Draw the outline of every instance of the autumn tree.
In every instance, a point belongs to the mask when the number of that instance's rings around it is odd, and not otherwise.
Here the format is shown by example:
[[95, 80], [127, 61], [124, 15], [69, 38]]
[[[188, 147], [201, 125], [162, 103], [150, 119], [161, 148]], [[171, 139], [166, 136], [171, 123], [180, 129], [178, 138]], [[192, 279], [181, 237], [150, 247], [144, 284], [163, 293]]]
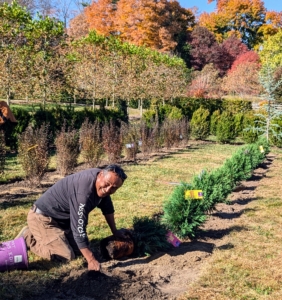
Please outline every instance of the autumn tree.
[[69, 27], [67, 28], [67, 32], [70, 37], [75, 39], [84, 37], [85, 36], [89, 33], [89, 25], [87, 22], [86, 17], [84, 11], [81, 12], [81, 13], [76, 16], [72, 19], [70, 21]]
[[221, 87], [220, 88], [221, 83], [221, 79], [219, 73], [219, 71], [215, 68], [213, 64], [207, 64], [203, 69], [202, 71], [197, 71], [193, 72], [193, 78], [191, 82], [188, 87], [188, 96], [190, 96], [200, 98], [211, 98], [218, 97], [222, 96]]
[[194, 25], [195, 20], [194, 16], [190, 10], [181, 7], [177, 1], [159, 0], [161, 1], [147, 0], [120, 0], [116, 3], [111, 0], [99, 0], [90, 5], [85, 10], [86, 17], [90, 27], [90, 29], [94, 29], [99, 33], [107, 35], [118, 35], [123, 41], [127, 41], [137, 45], [142, 45], [165, 52], [169, 52], [174, 50], [182, 37], [186, 32], [188, 28]]
[[258, 96], [261, 90], [261, 87], [259, 83], [259, 70], [260, 68], [258, 63], [250, 62], [239, 63], [234, 70], [233, 68], [223, 80], [222, 89], [228, 93], [237, 95], [241, 96]]
[[259, 66], [260, 59], [258, 53], [252, 50], [250, 50], [246, 52], [239, 55], [232, 65], [230, 72], [234, 71], [237, 67], [238, 65], [248, 63], [253, 63], [258, 65]]
[[113, 0], [100, 0], [96, 1], [93, 1], [90, 5], [85, 8], [85, 12], [86, 20], [89, 25], [89, 29], [91, 30], [95, 30], [97, 33], [102, 34], [107, 36], [116, 32], [114, 20], [115, 18], [116, 8], [116, 4], [113, 3]]
[[0, 45], [1, 43], [0, 52], [1, 56], [0, 69], [0, 85], [5, 92], [5, 94], [8, 104], [10, 104], [10, 101], [13, 91], [15, 91], [18, 83], [20, 79], [19, 76], [20, 72], [19, 70], [20, 54], [23, 50], [26, 45], [28, 32], [30, 32], [30, 26], [32, 22], [30, 14], [24, 9], [15, 2], [10, 5], [5, 3], [0, 6]]
[[259, 55], [263, 66], [265, 65], [269, 65], [270, 67], [274, 69], [280, 66], [282, 66], [282, 29], [280, 29], [276, 34], [268, 38], [260, 47]]
[[250, 49], [259, 44], [263, 38], [263, 34], [260, 29], [265, 24], [266, 10], [264, 6], [264, 2], [260, 0], [209, 0], [208, 2], [216, 1], [216, 11], [211, 13], [204, 13], [200, 16], [199, 23], [200, 25], [205, 27], [215, 34], [217, 40], [221, 42], [229, 36], [234, 35], [241, 39]]
[[217, 64], [219, 58], [218, 54], [222, 51], [214, 36], [207, 28], [198, 26], [197, 25], [192, 32], [188, 41], [191, 48], [190, 53], [190, 66], [196, 70], [202, 70], [204, 66], [211, 63], [213, 64]]

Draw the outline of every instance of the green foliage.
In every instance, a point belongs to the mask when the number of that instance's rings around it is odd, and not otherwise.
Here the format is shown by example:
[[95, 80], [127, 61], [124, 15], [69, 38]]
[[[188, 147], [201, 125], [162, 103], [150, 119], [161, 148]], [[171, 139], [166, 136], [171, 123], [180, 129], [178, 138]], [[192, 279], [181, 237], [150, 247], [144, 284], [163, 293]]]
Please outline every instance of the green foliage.
[[191, 119], [194, 112], [201, 107], [209, 110], [210, 114], [217, 110], [222, 110], [222, 106], [223, 100], [219, 99], [215, 99], [195, 98], [183, 98], [185, 97], [178, 99], [177, 103], [174, 105], [176, 105], [182, 109], [184, 115], [190, 119]]
[[255, 128], [259, 126], [258, 120], [259, 122], [259, 117], [252, 111], [253, 112], [249, 112], [244, 115], [243, 125], [242, 138], [246, 143], [253, 143], [257, 141], [259, 137], [259, 132], [253, 128]]
[[[164, 203], [163, 208], [164, 214], [161, 221], [173, 232], [182, 237], [189, 236], [194, 237], [198, 228], [206, 219], [206, 213], [214, 209], [216, 204], [220, 202], [224, 202], [235, 186], [241, 181], [250, 178], [254, 169], [264, 160], [266, 154], [269, 153], [269, 146], [266, 140], [261, 138], [256, 143], [241, 148], [229, 159], [224, 162], [223, 166], [210, 172], [203, 170], [200, 175], [193, 177], [191, 184], [183, 183], [175, 188], [169, 198]], [[202, 190], [203, 194], [203, 199], [199, 200], [185, 199], [185, 190]]]
[[210, 133], [215, 136], [216, 136], [216, 131], [218, 122], [220, 118], [220, 114], [221, 114], [220, 110], [215, 110], [217, 111], [214, 111], [211, 117], [210, 128]]
[[272, 130], [270, 134], [270, 143], [278, 147], [282, 148], [282, 115], [277, 116], [279, 117], [273, 119], [272, 122]]
[[234, 121], [234, 117], [232, 113], [228, 111], [223, 111], [223, 113], [221, 114], [217, 124], [216, 131], [216, 136], [217, 140], [221, 143], [226, 143], [230, 142], [236, 138], [236, 134]]
[[236, 115], [235, 113], [234, 119], [235, 133], [236, 137], [241, 136], [242, 133], [244, 128], [244, 113], [237, 113]]
[[99, 110], [94, 110], [86, 108], [84, 110], [76, 111], [73, 107], [69, 106], [65, 108], [59, 105], [50, 108], [44, 108], [44, 106], [40, 106], [39, 109], [30, 111], [26, 109], [20, 108], [13, 108], [12, 106], [12, 111], [15, 117], [18, 122], [14, 124], [8, 121], [6, 126], [4, 123], [4, 128], [6, 136], [6, 144], [12, 148], [16, 150], [18, 135], [20, 134], [27, 128], [28, 124], [32, 124], [33, 128], [38, 128], [45, 123], [49, 124], [48, 129], [54, 138], [56, 133], [62, 129], [64, 123], [65, 121], [67, 127], [73, 124], [76, 129], [79, 129], [82, 125], [82, 124], [87, 118], [92, 124], [96, 119], [102, 123], [112, 120], [122, 119], [123, 115], [122, 116], [120, 111], [105, 109], [103, 111]]
[[171, 244], [167, 240], [167, 236], [166, 238], [167, 231], [166, 227], [162, 224], [155, 218], [150, 218], [146, 216], [141, 218], [137, 217], [133, 217], [133, 230], [132, 235], [134, 243], [134, 254], [138, 256], [150, 255], [160, 251], [166, 251], [171, 248]]
[[281, 27], [276, 34], [267, 38], [264, 42], [259, 52], [259, 55], [263, 66], [268, 65], [269, 65], [274, 68], [279, 67], [277, 66], [282, 66], [282, 32]]
[[252, 110], [252, 102], [247, 100], [238, 99], [234, 98], [235, 99], [224, 99], [222, 102], [222, 109], [223, 111], [226, 110], [231, 112], [232, 114], [243, 113], [247, 112]]
[[193, 188], [190, 185], [183, 183], [181, 185], [177, 186], [169, 197], [164, 203], [163, 208], [164, 214], [161, 221], [174, 233], [181, 237], [189, 236], [194, 238], [196, 230], [206, 219], [201, 201], [191, 199], [185, 200], [185, 190], [189, 190]]
[[208, 137], [209, 134], [210, 120], [209, 121], [210, 112], [202, 107], [198, 108], [193, 114], [190, 125], [191, 127], [191, 135], [197, 140], [203, 140]]
[[182, 111], [181, 109], [174, 106], [173, 106], [170, 112], [167, 114], [167, 118], [171, 120], [181, 120], [183, 117]]

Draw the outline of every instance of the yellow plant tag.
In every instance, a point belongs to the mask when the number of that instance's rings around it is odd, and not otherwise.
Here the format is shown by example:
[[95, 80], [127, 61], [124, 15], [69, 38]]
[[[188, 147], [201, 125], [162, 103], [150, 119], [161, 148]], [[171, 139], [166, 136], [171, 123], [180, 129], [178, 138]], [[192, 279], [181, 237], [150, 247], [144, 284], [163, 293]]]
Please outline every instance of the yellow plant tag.
[[185, 198], [186, 200], [190, 198], [195, 199], [201, 199], [203, 198], [203, 194], [202, 190], [186, 190], [185, 193]]
[[264, 153], [264, 149], [262, 145], [260, 147], [259, 145], [260, 152], [263, 153]]

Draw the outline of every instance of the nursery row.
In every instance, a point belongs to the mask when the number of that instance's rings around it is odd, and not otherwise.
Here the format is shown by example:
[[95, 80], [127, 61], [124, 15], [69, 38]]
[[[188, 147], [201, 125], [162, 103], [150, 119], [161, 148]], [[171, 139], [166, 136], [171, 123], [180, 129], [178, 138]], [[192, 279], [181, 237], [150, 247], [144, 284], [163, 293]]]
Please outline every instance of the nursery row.
[[[139, 253], [143, 255], [147, 253], [151, 254], [155, 252], [167, 250], [170, 246], [166, 239], [168, 229], [180, 238], [195, 237], [199, 228], [208, 218], [208, 213], [212, 211], [217, 203], [223, 203], [227, 201], [227, 197], [238, 184], [243, 180], [249, 179], [252, 175], [252, 171], [261, 163], [263, 162], [267, 153], [269, 153], [269, 146], [265, 139], [259, 139], [256, 143], [241, 147], [231, 158], [226, 160], [220, 168], [211, 171], [203, 170], [200, 174], [193, 177], [190, 183], [183, 182], [175, 187], [171, 194], [163, 204], [163, 210], [159, 219], [145, 217], [140, 219], [136, 218], [133, 220], [134, 230], [136, 229], [137, 240], [139, 247]], [[193, 193], [187, 193], [187, 191], [201, 191], [201, 197], [192, 197]], [[147, 226], [151, 230], [140, 230]]]
[[[135, 161], [138, 153], [146, 158], [153, 152], [158, 151], [163, 147], [167, 148], [183, 146], [187, 144], [189, 136], [188, 121], [184, 118], [179, 120], [175, 120], [165, 119], [161, 125], [158, 121], [152, 121], [149, 125], [144, 121], [129, 124], [121, 121], [119, 122], [110, 121], [106, 123], [102, 123], [97, 120], [92, 123], [87, 118], [79, 129], [64, 124], [61, 130], [56, 132], [55, 139], [51, 139], [51, 135], [48, 125], [43, 124], [39, 128], [35, 128], [28, 126], [24, 132], [18, 136], [18, 158], [26, 177], [29, 181], [38, 184], [46, 172], [50, 161], [50, 151], [55, 147], [56, 155], [56, 167], [62, 176], [70, 173], [77, 166], [79, 157], [90, 167], [96, 167], [102, 163], [110, 163], [119, 162], [123, 159], [133, 161]], [[3, 134], [0, 145], [1, 169], [4, 170], [5, 160], [5, 144]]]

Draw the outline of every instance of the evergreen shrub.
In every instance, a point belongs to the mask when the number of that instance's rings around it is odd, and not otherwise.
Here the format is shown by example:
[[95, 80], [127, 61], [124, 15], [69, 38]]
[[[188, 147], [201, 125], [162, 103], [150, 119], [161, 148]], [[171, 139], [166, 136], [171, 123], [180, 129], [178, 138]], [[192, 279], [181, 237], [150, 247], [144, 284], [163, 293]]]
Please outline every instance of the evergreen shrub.
[[272, 130], [274, 130], [270, 132], [270, 142], [271, 144], [280, 148], [282, 147], [282, 116], [279, 117], [281, 118], [276, 118], [272, 120]]
[[244, 128], [244, 113], [238, 113], [234, 115], [235, 134], [236, 137], [241, 136]]
[[209, 119], [210, 115], [209, 110], [205, 109], [202, 107], [198, 108], [193, 114], [190, 124], [191, 130], [191, 135], [197, 140], [203, 140], [209, 136], [210, 121]]
[[258, 139], [260, 134], [259, 133], [255, 128], [259, 128], [261, 126], [260, 122], [260, 118], [258, 117], [254, 111], [249, 111], [251, 112], [247, 112], [244, 116], [243, 125], [242, 137], [243, 141], [249, 144], [251, 143], [255, 143]]
[[245, 113], [252, 110], [252, 102], [248, 100], [239, 99], [233, 98], [235, 99], [223, 99], [222, 102], [222, 110], [226, 111], [226, 110], [230, 112], [235, 115], [235, 114], [240, 113]]
[[[207, 213], [215, 208], [215, 205], [220, 202], [225, 202], [228, 195], [239, 182], [247, 179], [252, 176], [252, 172], [264, 159], [266, 154], [269, 153], [269, 146], [266, 139], [260, 138], [257, 143], [248, 145], [241, 148], [219, 168], [210, 172], [203, 170], [201, 174], [192, 178], [191, 184], [183, 183], [175, 188], [170, 196], [164, 203], [163, 208], [164, 214], [161, 221], [172, 231], [181, 237], [189, 236], [194, 237], [197, 229], [206, 219]], [[203, 199], [199, 200], [185, 199], [185, 190], [203, 190]], [[264, 148], [262, 153], [260, 147]]]
[[204, 212], [203, 207], [201, 201], [191, 199], [185, 200], [185, 190], [192, 189], [192, 186], [185, 183], [183, 183], [175, 188], [172, 193], [169, 197], [164, 203], [163, 208], [164, 213], [161, 219], [162, 223], [166, 225], [173, 233], [180, 237], [187, 237], [185, 236], [193, 237], [195, 236], [196, 230], [206, 219], [205, 210]]
[[165, 225], [161, 224], [157, 218], [150, 218], [146, 216], [141, 218], [137, 217], [133, 217], [133, 228], [132, 235], [134, 243], [134, 254], [138, 256], [150, 255], [156, 253], [160, 251], [165, 251], [169, 250], [172, 246], [167, 240], [166, 233], [167, 235], [167, 229]]
[[235, 128], [234, 117], [232, 113], [228, 111], [224, 111], [220, 116], [220, 118], [218, 120], [216, 130], [216, 135], [217, 141], [219, 141], [221, 143], [228, 143], [232, 141], [236, 138], [236, 133]]
[[216, 110], [216, 112], [215, 110], [211, 116], [210, 129], [210, 134], [214, 135], [215, 137], [216, 135], [216, 130], [218, 122], [220, 118], [221, 113], [220, 110]]

